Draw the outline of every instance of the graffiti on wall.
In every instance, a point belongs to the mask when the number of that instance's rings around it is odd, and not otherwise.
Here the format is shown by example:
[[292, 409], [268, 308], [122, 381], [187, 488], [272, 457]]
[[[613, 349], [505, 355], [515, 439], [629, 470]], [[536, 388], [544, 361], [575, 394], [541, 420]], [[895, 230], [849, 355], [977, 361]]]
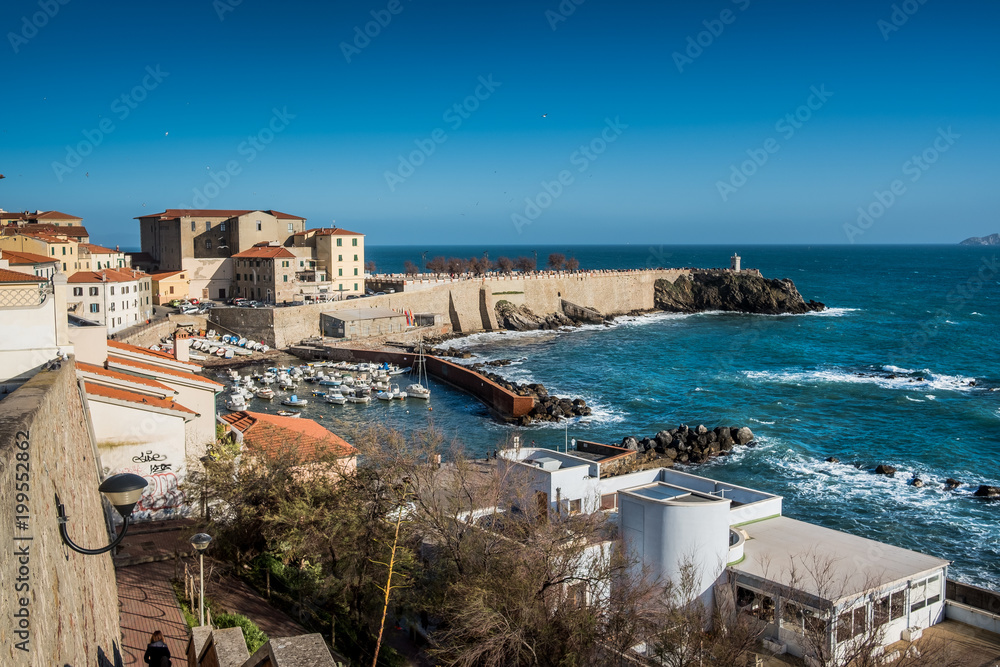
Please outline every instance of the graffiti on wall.
[[167, 456], [148, 450], [130, 458], [133, 463], [113, 471], [105, 467], [105, 474], [130, 473], [140, 475], [146, 480], [147, 484], [142, 496], [136, 506], [133, 519], [138, 520], [164, 519], [175, 515], [183, 510], [185, 502], [184, 492], [181, 488], [179, 472], [174, 470], [174, 464], [165, 462]]

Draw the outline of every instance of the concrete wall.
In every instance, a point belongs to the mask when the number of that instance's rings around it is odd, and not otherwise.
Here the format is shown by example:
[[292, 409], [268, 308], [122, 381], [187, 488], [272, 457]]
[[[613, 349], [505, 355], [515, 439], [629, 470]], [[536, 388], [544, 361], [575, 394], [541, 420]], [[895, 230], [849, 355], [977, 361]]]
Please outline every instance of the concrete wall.
[[112, 661], [120, 633], [115, 575], [110, 554], [84, 555], [70, 551], [61, 543], [54, 498], [58, 492], [69, 516], [68, 531], [74, 542], [85, 547], [101, 547], [110, 541], [98, 487], [101, 480], [72, 360], [57, 370], [41, 372], [0, 403], [0, 541], [3, 545], [0, 568], [0, 663], [6, 667], [66, 665], [80, 667], [98, 664], [98, 656], [105, 653]]
[[26, 303], [32, 300], [35, 305], [3, 305], [0, 310], [0, 383], [30, 373], [58, 355], [60, 351], [73, 352], [70, 345], [59, 345], [57, 338], [57, 321], [60, 314], [65, 320], [65, 309], [59, 312], [54, 294], [50, 292], [40, 297], [37, 285], [25, 285], [3, 291], [0, 295], [0, 304]]
[[946, 602], [945, 615], [949, 620], [953, 620], [997, 634], [1000, 634], [1000, 615], [994, 614], [966, 605], [949, 600]]

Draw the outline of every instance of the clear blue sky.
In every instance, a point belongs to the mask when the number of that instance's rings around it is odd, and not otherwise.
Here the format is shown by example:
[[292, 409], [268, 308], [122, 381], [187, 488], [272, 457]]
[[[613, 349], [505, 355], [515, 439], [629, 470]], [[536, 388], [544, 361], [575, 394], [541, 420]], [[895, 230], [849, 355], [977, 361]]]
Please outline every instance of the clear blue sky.
[[[268, 3], [256, 0], [150, 2], [9, 0], [0, 9], [5, 100], [0, 113], [0, 207], [10, 210], [56, 209], [82, 216], [97, 243], [138, 245], [136, 215], [195, 204], [215, 208], [272, 208], [305, 216], [309, 226], [336, 224], [367, 233], [369, 243], [630, 243], [950, 243], [1000, 230], [998, 207], [1000, 4], [990, 1], [910, 0], [905, 23], [889, 1], [785, 2], [763, 0], [664, 2], [586, 0], [562, 17], [559, 1], [439, 2], [424, 0]], [[864, 228], [844, 230], [898, 178], [901, 194]], [[751, 159], [747, 152], [768, 158], [738, 188], [730, 167]], [[354, 32], [373, 20], [372, 12], [391, 19], [367, 45]], [[399, 160], [418, 150], [417, 141], [428, 147], [411, 175]], [[476, 94], [481, 78], [499, 83], [492, 91], [482, 86], [462, 116], [449, 109]], [[212, 183], [231, 161], [237, 172], [222, 189]], [[906, 162], [927, 149], [937, 161], [922, 168]], [[812, 86], [833, 94], [807, 111]], [[602, 148], [602, 133], [614, 140], [599, 154], [576, 153], [582, 145]], [[778, 122], [797, 111], [808, 118], [797, 128]], [[90, 154], [77, 161], [66, 150], [81, 145]], [[526, 197], [548, 207], [530, 210]]]

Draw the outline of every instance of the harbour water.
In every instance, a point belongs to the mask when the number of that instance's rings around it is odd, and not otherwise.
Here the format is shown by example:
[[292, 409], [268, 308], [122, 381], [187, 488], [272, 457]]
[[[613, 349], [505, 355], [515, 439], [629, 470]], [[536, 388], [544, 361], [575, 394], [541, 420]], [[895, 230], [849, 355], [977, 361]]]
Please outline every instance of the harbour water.
[[[1000, 249], [951, 246], [756, 246], [733, 248], [720, 246], [582, 247], [549, 248], [371, 247], [367, 255], [383, 271], [401, 271], [405, 259], [418, 263], [422, 256], [538, 255], [541, 264], [552, 251], [576, 257], [583, 268], [643, 268], [661, 266], [726, 266], [733, 251], [741, 253], [744, 267], [759, 268], [766, 277], [793, 279], [804, 298], [826, 302], [827, 311], [799, 316], [765, 316], [712, 313], [691, 315], [659, 314], [620, 318], [612, 326], [592, 325], [555, 332], [478, 333], [449, 343], [473, 353], [475, 360], [512, 359], [512, 364], [494, 370], [514, 381], [544, 383], [551, 393], [583, 398], [595, 409], [592, 416], [522, 429], [523, 441], [558, 448], [569, 438], [619, 443], [624, 435], [647, 436], [680, 423], [750, 426], [760, 445], [695, 468], [697, 473], [783, 495], [786, 515], [950, 559], [953, 579], [1000, 589], [1000, 501], [981, 501], [971, 496], [979, 484], [1000, 484], [1000, 371], [997, 353], [1000, 317]], [[434, 426], [478, 455], [493, 449], [513, 428], [495, 422], [475, 399], [433, 382], [431, 403], [413, 400], [341, 406], [312, 403], [302, 412], [345, 434], [367, 423], [382, 422], [406, 431]], [[899, 469], [894, 479], [871, 473], [880, 462]], [[941, 484], [950, 476], [964, 482], [956, 491], [945, 491]], [[272, 406], [254, 402], [250, 409], [278, 410], [277, 399]], [[921, 489], [908, 483], [915, 474], [926, 483]]]

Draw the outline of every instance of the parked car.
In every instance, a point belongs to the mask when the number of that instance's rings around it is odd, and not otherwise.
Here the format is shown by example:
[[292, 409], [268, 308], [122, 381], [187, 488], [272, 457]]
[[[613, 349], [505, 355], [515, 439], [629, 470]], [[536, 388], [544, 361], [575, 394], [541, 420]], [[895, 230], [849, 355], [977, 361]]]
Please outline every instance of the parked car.
[[174, 299], [164, 304], [167, 306], [172, 307], [176, 307], [181, 306], [184, 302], [184, 300], [180, 299]]

